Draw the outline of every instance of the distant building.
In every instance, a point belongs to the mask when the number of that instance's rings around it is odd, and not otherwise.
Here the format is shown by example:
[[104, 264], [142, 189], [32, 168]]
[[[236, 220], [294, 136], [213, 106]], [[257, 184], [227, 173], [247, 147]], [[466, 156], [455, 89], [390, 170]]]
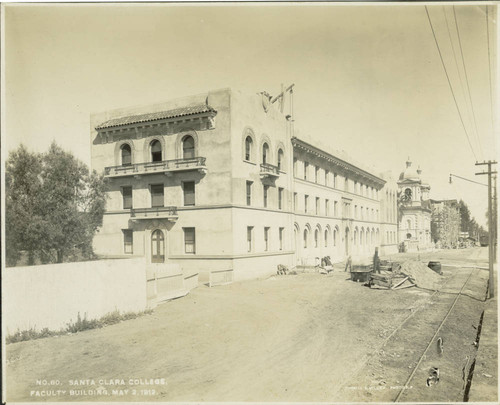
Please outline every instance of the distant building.
[[[432, 212], [431, 227], [432, 240], [438, 247], [447, 248], [453, 248], [458, 246], [459, 238], [462, 237], [460, 230], [461, 218], [457, 200], [434, 200], [430, 199]], [[467, 234], [466, 239], [468, 236], [468, 232], [463, 233]]]
[[422, 180], [420, 168], [416, 170], [412, 167], [412, 162], [408, 160], [406, 163], [406, 168], [400, 175], [398, 184], [400, 219], [399, 226], [399, 241], [404, 244], [405, 251], [414, 251], [427, 250], [432, 248], [431, 233], [431, 207], [429, 197], [430, 187], [426, 181]]
[[396, 184], [334, 152], [329, 152], [293, 135], [291, 120], [264, 93], [246, 95], [230, 89], [223, 89], [160, 104], [105, 112], [91, 116], [92, 167], [105, 175], [109, 181], [108, 202], [102, 227], [94, 239], [95, 253], [107, 256], [144, 255], [152, 268], [167, 263], [179, 264], [185, 274], [225, 272], [231, 273], [230, 279], [239, 280], [269, 275], [275, 272], [278, 265], [315, 264], [322, 256], [330, 256], [333, 262], [340, 262], [348, 256], [367, 258], [372, 256], [376, 247], [381, 248], [381, 254], [395, 252], [397, 245], [397, 209]]

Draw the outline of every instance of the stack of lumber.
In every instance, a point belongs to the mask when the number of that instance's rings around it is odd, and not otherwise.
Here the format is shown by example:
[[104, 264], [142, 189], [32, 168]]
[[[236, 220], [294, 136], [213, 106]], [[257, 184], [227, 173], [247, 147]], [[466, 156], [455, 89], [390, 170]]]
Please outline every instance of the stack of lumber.
[[402, 274], [395, 274], [391, 272], [384, 271], [379, 274], [372, 274], [370, 281], [370, 287], [380, 289], [390, 289], [392, 290], [405, 288], [414, 286], [414, 284], [410, 281], [409, 277]]

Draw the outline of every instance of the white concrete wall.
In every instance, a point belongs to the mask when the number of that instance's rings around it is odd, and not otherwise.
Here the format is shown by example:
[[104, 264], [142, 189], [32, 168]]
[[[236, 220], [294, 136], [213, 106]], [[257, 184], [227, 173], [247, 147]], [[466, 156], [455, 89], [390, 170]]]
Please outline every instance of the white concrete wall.
[[3, 272], [2, 309], [4, 332], [10, 334], [32, 328], [39, 330], [45, 328], [56, 330], [66, 327], [68, 322], [75, 322], [79, 313], [82, 318], [86, 315], [87, 319], [95, 319], [115, 310], [122, 312], [143, 311], [147, 308], [145, 258], [105, 260], [23, 267], [6, 268]]

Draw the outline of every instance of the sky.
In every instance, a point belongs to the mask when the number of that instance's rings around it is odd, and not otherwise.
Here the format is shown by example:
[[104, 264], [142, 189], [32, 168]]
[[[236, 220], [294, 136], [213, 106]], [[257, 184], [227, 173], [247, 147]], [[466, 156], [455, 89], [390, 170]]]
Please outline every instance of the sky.
[[[496, 110], [497, 80], [497, 9], [491, 2], [468, 5], [428, 5], [428, 11], [454, 94], [450, 88], [424, 6], [420, 4], [260, 4], [148, 4], [41, 5], [29, 4], [5, 4], [5, 50], [4, 125], [2, 133], [2, 157], [23, 143], [32, 150], [45, 151], [53, 140], [90, 165], [90, 114], [122, 107], [150, 104], [227, 87], [250, 93], [266, 91], [275, 96], [284, 85], [294, 84], [294, 125], [302, 134], [335, 150], [343, 150], [355, 160], [399, 176], [408, 157], [431, 185], [431, 199], [464, 199], [479, 223], [486, 225], [487, 188], [456, 178], [449, 184], [449, 173], [484, 183], [488, 176], [475, 176], [485, 166], [475, 166], [476, 160], [498, 159]], [[489, 59], [486, 25], [486, 3], [489, 7]], [[453, 93], [462, 116], [463, 126], [453, 98]]]

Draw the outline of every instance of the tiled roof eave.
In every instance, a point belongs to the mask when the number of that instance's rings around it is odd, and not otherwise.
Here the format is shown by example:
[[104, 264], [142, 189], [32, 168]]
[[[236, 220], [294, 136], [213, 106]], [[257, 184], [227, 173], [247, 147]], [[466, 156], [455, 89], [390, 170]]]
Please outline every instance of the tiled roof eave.
[[[182, 109], [171, 110], [171, 114], [167, 111], [158, 113], [144, 114], [132, 116], [117, 118], [109, 120], [95, 127], [96, 131], [100, 131], [122, 127], [131, 126], [135, 126], [149, 122], [164, 121], [170, 120], [183, 117], [194, 116], [213, 116], [217, 114], [216, 110], [209, 106], [203, 106], [204, 108], [198, 105], [199, 110], [190, 110], [183, 113], [174, 113], [174, 112]], [[138, 117], [134, 121], [133, 117]], [[157, 116], [153, 115], [164, 114]]]

